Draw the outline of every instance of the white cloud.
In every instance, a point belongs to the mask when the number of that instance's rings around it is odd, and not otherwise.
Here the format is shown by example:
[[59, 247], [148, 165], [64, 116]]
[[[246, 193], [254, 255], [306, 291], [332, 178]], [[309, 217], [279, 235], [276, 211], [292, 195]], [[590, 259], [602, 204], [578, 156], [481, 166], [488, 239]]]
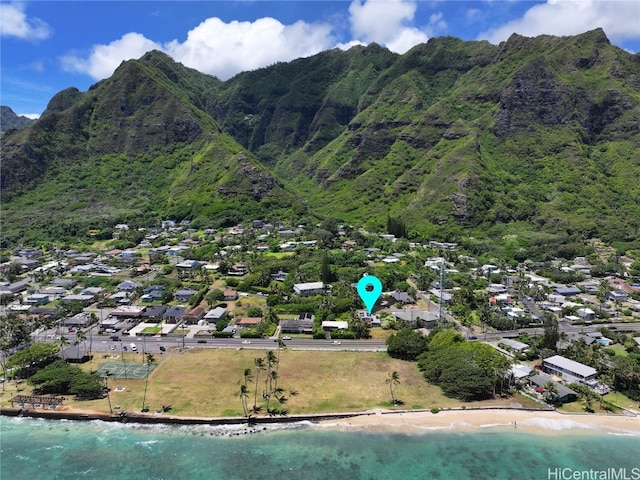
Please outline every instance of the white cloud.
[[417, 6], [416, 2], [409, 0], [353, 0], [349, 7], [352, 35], [356, 38], [366, 43], [375, 42], [385, 46], [396, 53], [403, 53], [418, 43], [422, 43], [428, 41], [428, 35], [424, 30], [411, 25], [416, 13]]
[[39, 40], [48, 38], [51, 35], [52, 31], [48, 24], [37, 18], [28, 18], [24, 10], [24, 5], [20, 3], [2, 3], [0, 6], [0, 35], [15, 37], [26, 40]]
[[107, 45], [95, 45], [87, 58], [82, 58], [74, 54], [70, 54], [62, 57], [61, 61], [63, 69], [72, 72], [86, 73], [97, 80], [109, 77], [115, 70], [119, 66], [122, 61], [140, 57], [150, 50], [161, 49], [160, 45], [148, 39], [141, 34], [137, 33], [127, 33], [119, 39], [114, 41]]
[[173, 40], [165, 44], [159, 44], [138, 33], [129, 33], [107, 45], [95, 45], [86, 58], [72, 53], [62, 58], [62, 67], [68, 71], [85, 73], [97, 80], [110, 76], [122, 61], [141, 57], [147, 51], [155, 49], [163, 51], [187, 66], [223, 79], [227, 79], [240, 72], [264, 67], [280, 61], [287, 61], [315, 54], [332, 47], [334, 43], [331, 33], [331, 26], [326, 24], [311, 24], [300, 21], [290, 25], [285, 25], [272, 18], [262, 18], [252, 22], [235, 22], [225, 23], [218, 18], [209, 18], [190, 31], [184, 42]]
[[640, 3], [635, 0], [621, 0], [617, 1], [599, 0], [548, 0], [547, 3], [535, 5], [525, 12], [523, 17], [509, 22], [497, 28], [482, 33], [478, 38], [487, 40], [496, 44], [507, 39], [514, 32], [524, 36], [532, 37], [544, 34], [563, 36], [580, 34], [586, 31], [601, 27], [611, 40], [620, 40], [640, 37]]
[[165, 49], [173, 58], [190, 67], [216, 76], [222, 79], [226, 79], [242, 71], [251, 70], [267, 66], [280, 61], [286, 61], [315, 54], [332, 47], [333, 43], [330, 26], [325, 24], [311, 24], [299, 21], [291, 25], [285, 25], [275, 19], [266, 17], [252, 22], [233, 21], [227, 24], [218, 18], [209, 18], [189, 32], [186, 41], [182, 43], [175, 40], [165, 45]]

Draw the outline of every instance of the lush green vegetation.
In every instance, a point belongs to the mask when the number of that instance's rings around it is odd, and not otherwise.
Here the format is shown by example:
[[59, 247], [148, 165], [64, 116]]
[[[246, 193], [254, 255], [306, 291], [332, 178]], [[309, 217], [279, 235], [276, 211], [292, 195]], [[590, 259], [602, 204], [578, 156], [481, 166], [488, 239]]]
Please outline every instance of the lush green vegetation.
[[48, 365], [37, 372], [28, 379], [29, 383], [34, 386], [34, 393], [39, 394], [46, 394], [75, 395], [80, 398], [89, 399], [100, 398], [103, 393], [104, 386], [101, 378], [95, 375], [85, 372], [78, 367], [69, 366], [66, 362], [59, 360]]
[[445, 395], [465, 401], [488, 399], [498, 391], [502, 392], [507, 373], [511, 365], [509, 360], [489, 345], [476, 342], [468, 342], [458, 333], [452, 330], [446, 330], [437, 333], [430, 339], [428, 351], [418, 356], [418, 365], [427, 380], [441, 387]]
[[636, 81], [640, 68], [633, 56], [609, 44], [601, 29], [573, 37], [511, 37], [503, 46], [438, 37], [399, 56], [375, 45], [338, 50], [241, 74], [225, 83], [181, 66], [157, 51], [123, 64], [112, 76], [83, 93], [71, 88], [57, 94], [38, 123], [3, 137], [2, 161], [3, 241], [6, 245], [107, 238], [114, 223], [127, 223], [132, 227], [158, 225], [162, 218], [189, 219], [196, 228], [226, 226], [258, 218], [280, 219], [313, 224], [326, 217], [411, 239], [457, 241], [475, 255], [489, 251], [518, 262], [581, 255], [587, 239], [599, 237], [621, 252], [640, 247], [640, 187], [631, 172], [639, 168], [637, 116], [640, 96]]

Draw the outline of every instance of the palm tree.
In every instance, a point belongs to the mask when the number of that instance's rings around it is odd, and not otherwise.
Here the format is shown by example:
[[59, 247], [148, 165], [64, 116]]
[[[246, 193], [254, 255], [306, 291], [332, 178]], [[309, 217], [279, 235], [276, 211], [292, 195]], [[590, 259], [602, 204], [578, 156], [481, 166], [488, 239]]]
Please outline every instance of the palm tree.
[[558, 390], [557, 386], [554, 381], [549, 380], [544, 384], [543, 388], [545, 389], [547, 401], [554, 401], [558, 394]]
[[268, 351], [266, 361], [266, 372], [265, 385], [263, 393], [263, 398], [267, 399], [267, 411], [269, 407], [269, 400], [272, 394], [273, 380], [272, 373], [274, 373], [273, 369], [277, 364], [278, 360], [276, 355], [272, 351]]
[[394, 406], [397, 405], [397, 401], [394, 394], [394, 386], [400, 384], [400, 379], [399, 375], [397, 371], [392, 371], [394, 372], [390, 372], [385, 382], [389, 385], [392, 402]]
[[80, 342], [84, 342], [85, 350], [86, 352], [86, 342], [87, 338], [86, 334], [82, 329], [81, 331], [80, 329], [76, 331], [75, 339], [74, 340], [74, 344], [78, 346], [78, 358], [79, 356], [79, 346]]
[[113, 414], [113, 412], [111, 403], [110, 398], [110, 392], [108, 384], [108, 378], [111, 374], [110, 370], [106, 370], [104, 376], [105, 384], [105, 388], [107, 396], [108, 403], [110, 411], [110, 414]]
[[247, 405], [248, 391], [246, 384], [241, 384], [240, 386], [240, 390], [233, 395], [240, 397], [245, 417], [249, 419], [249, 413]]
[[63, 335], [61, 335], [58, 341], [58, 344], [60, 348], [60, 351], [63, 361], [65, 360], [64, 353], [64, 351], [65, 347], [69, 345], [69, 340]]
[[256, 372], [256, 380], [254, 396], [254, 401], [253, 410], [256, 414], [260, 409], [257, 405], [257, 395], [259, 379], [260, 372], [265, 370], [265, 365], [264, 360], [261, 356], [254, 359], [255, 370]]
[[151, 354], [147, 354], [146, 359], [147, 370], [147, 374], [145, 380], [145, 386], [141, 411], [144, 412], [149, 410], [145, 407], [145, 406], [147, 390], [149, 377], [151, 366], [155, 364], [155, 359], [153, 355]]
[[246, 368], [244, 371], [243, 378], [243, 382], [245, 386], [246, 386], [248, 382], [252, 381], [253, 374], [251, 369], [250, 368]]

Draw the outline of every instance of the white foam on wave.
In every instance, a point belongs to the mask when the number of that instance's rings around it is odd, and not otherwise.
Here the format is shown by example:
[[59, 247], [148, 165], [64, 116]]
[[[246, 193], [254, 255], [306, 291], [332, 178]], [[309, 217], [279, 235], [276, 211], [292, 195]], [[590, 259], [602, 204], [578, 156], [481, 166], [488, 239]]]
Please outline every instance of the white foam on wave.
[[555, 419], [541, 418], [537, 417], [521, 421], [519, 424], [555, 431], [559, 431], [575, 429], [589, 430], [602, 433], [603, 429], [608, 431], [606, 433], [612, 434], [615, 432], [619, 434], [634, 436], [640, 435], [640, 431], [632, 431], [611, 426], [606, 426], [590, 423], [588, 423], [588, 417], [585, 422], [582, 422], [570, 419]]
[[513, 424], [514, 423], [510, 422], [503, 423], [497, 423], [483, 424], [479, 425], [479, 428], [493, 428], [500, 427], [513, 426]]

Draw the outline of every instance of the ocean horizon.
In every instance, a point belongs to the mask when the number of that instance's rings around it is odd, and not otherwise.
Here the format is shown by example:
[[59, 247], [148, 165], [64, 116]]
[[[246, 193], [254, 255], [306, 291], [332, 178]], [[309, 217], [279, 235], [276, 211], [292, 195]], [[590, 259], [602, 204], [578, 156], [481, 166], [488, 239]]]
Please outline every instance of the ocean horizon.
[[[323, 425], [306, 422], [255, 426], [161, 425], [126, 424], [97, 421], [52, 420], [16, 417], [0, 417], [0, 477], [10, 479], [154, 479], [222, 479], [226, 480], [291, 479], [319, 480], [324, 479], [511, 479], [618, 478], [626, 480], [640, 479], [640, 434], [603, 432], [596, 428], [559, 430], [556, 423], [533, 433], [491, 425], [472, 431], [426, 427], [423, 433], [383, 433], [374, 429], [348, 428], [343, 424]], [[610, 476], [583, 476], [590, 471]]]

